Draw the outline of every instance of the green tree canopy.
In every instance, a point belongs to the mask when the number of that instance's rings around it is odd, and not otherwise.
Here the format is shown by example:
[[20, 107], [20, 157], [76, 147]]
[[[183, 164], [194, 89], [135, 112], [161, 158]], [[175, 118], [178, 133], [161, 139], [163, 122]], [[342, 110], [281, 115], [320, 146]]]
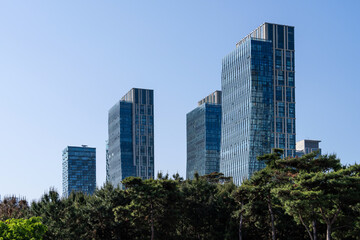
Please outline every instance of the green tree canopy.
[[42, 240], [44, 235], [47, 230], [46, 226], [41, 223], [41, 218], [37, 217], [33, 217], [29, 219], [9, 219], [4, 222], [0, 221], [0, 240]]

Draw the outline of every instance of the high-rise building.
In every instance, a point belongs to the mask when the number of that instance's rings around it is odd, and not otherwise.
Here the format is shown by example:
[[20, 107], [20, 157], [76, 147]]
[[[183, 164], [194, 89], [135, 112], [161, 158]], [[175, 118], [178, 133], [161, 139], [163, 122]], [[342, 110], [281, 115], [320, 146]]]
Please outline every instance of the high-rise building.
[[68, 197], [71, 192], [82, 192], [88, 194], [93, 194], [96, 188], [96, 149], [82, 145], [81, 147], [73, 146], [68, 146], [63, 150], [62, 155], [62, 165], [63, 187], [63, 196]]
[[263, 168], [264, 163], [257, 161], [257, 157], [266, 153], [270, 153], [272, 148], [279, 148], [284, 149], [284, 157], [295, 155], [295, 74], [294, 27], [268, 23], [264, 23], [236, 44], [236, 49], [224, 57], [222, 64], [222, 127], [220, 171], [227, 176], [232, 176], [235, 183], [240, 184], [242, 180], [250, 177], [254, 172]]
[[197, 172], [201, 175], [209, 174], [213, 172], [219, 172], [220, 151], [221, 129], [221, 91], [216, 91], [198, 102], [198, 107], [187, 114], [187, 158], [186, 179], [193, 179], [195, 172]]
[[312, 140], [307, 139], [303, 140], [296, 142], [296, 156], [300, 157], [304, 155], [315, 151], [319, 151], [319, 154], [321, 154], [321, 149], [319, 146], [320, 140]]
[[123, 179], [130, 176], [136, 176], [145, 179], [154, 178], [154, 119], [153, 96], [153, 90], [133, 88], [126, 94], [109, 110], [108, 123], [108, 144], [106, 169], [107, 173], [107, 181], [111, 183], [115, 186], [120, 185]]

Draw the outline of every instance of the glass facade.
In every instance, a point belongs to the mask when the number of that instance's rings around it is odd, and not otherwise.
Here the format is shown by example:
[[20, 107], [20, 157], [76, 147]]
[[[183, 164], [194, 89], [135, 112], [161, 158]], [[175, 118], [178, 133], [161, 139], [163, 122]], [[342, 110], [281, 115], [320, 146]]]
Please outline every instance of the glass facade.
[[110, 109], [109, 114], [109, 123], [108, 127], [109, 135], [107, 155], [107, 181], [110, 182], [116, 186], [125, 178], [129, 176], [135, 176], [135, 167], [133, 161], [133, 148], [132, 125], [132, 103], [128, 102], [120, 101], [114, 106]]
[[239, 42], [237, 43], [237, 47], [250, 38], [258, 38], [272, 41], [273, 53], [273, 72], [274, 94], [274, 116], [272, 134], [272, 148], [280, 148], [284, 149], [284, 156], [286, 157], [295, 155], [295, 134], [296, 136], [295, 127], [295, 57], [294, 34], [294, 28], [295, 27], [268, 23], [264, 23]]
[[205, 175], [214, 172], [219, 172], [220, 150], [221, 128], [221, 105], [219, 104], [207, 103], [205, 102], [189, 113], [187, 115], [187, 162], [186, 175], [187, 179], [193, 179], [195, 172], [197, 172], [201, 175]]
[[256, 160], [257, 156], [270, 152], [271, 148], [270, 140], [273, 115], [273, 66], [272, 62], [273, 50], [271, 45], [271, 41], [249, 38], [240, 45], [231, 53], [223, 59], [222, 76], [222, 103], [223, 109], [222, 120], [221, 153], [221, 158], [220, 171], [227, 176], [232, 176], [234, 183], [240, 184], [243, 179], [250, 176], [256, 171], [264, 167], [264, 164]]
[[96, 185], [96, 149], [88, 147], [84, 145], [85, 146], [79, 147], [69, 146], [64, 149], [62, 153], [62, 159], [63, 190], [63, 197], [68, 197], [71, 192], [82, 192], [87, 194], [91, 194], [95, 191]]
[[272, 148], [284, 148], [284, 156], [295, 156], [295, 80], [294, 27], [265, 23], [237, 43], [235, 50], [223, 59], [222, 70], [222, 99], [223, 103], [221, 149], [220, 171], [227, 176], [232, 176], [236, 184], [240, 184], [242, 180], [250, 177], [254, 172], [263, 168], [264, 164], [256, 160], [258, 156], [270, 152]]
[[133, 88], [122, 99], [109, 110], [108, 127], [108, 131], [109, 137], [108, 142], [107, 165], [107, 181], [111, 183], [115, 186], [119, 185], [124, 178], [131, 176], [137, 176], [145, 179], [154, 178], [154, 126], [153, 103], [153, 90]]

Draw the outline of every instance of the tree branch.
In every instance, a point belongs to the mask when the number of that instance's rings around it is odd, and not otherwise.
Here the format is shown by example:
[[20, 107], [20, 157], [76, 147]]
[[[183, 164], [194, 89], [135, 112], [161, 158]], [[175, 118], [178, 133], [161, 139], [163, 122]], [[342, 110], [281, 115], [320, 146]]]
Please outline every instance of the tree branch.
[[309, 235], [311, 240], [313, 240], [312, 234], [311, 233], [308, 227], [308, 225], [307, 227], [303, 220], [301, 215], [299, 212], [299, 218], [301, 222], [306, 229], [306, 231], [307, 231]]

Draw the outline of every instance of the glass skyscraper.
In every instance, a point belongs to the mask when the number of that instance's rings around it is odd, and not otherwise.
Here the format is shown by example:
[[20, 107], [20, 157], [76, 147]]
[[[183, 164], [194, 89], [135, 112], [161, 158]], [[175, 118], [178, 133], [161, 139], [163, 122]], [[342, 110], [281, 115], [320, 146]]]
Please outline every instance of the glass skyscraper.
[[62, 155], [62, 165], [63, 187], [63, 197], [68, 197], [71, 192], [82, 192], [88, 194], [93, 194], [96, 188], [96, 149], [88, 147], [84, 144], [82, 147], [68, 146], [63, 150]]
[[236, 44], [236, 49], [224, 58], [222, 64], [222, 126], [220, 171], [227, 176], [232, 176], [235, 183], [240, 184], [243, 179], [248, 179], [254, 172], [263, 168], [264, 164], [256, 160], [257, 157], [266, 153], [270, 153], [272, 148], [284, 148], [284, 157], [295, 155], [295, 82], [294, 27], [268, 23], [264, 23]]
[[106, 179], [115, 186], [120, 185], [123, 179], [130, 176], [136, 176], [145, 179], [154, 178], [154, 120], [153, 97], [153, 90], [133, 88], [126, 94], [109, 110], [108, 123], [108, 134], [109, 138], [107, 143], [106, 170], [107, 175]]
[[205, 175], [214, 172], [219, 172], [220, 151], [221, 129], [221, 91], [216, 91], [197, 103], [199, 106], [187, 114], [187, 158], [186, 179], [193, 179], [195, 172], [197, 172], [201, 175]]

